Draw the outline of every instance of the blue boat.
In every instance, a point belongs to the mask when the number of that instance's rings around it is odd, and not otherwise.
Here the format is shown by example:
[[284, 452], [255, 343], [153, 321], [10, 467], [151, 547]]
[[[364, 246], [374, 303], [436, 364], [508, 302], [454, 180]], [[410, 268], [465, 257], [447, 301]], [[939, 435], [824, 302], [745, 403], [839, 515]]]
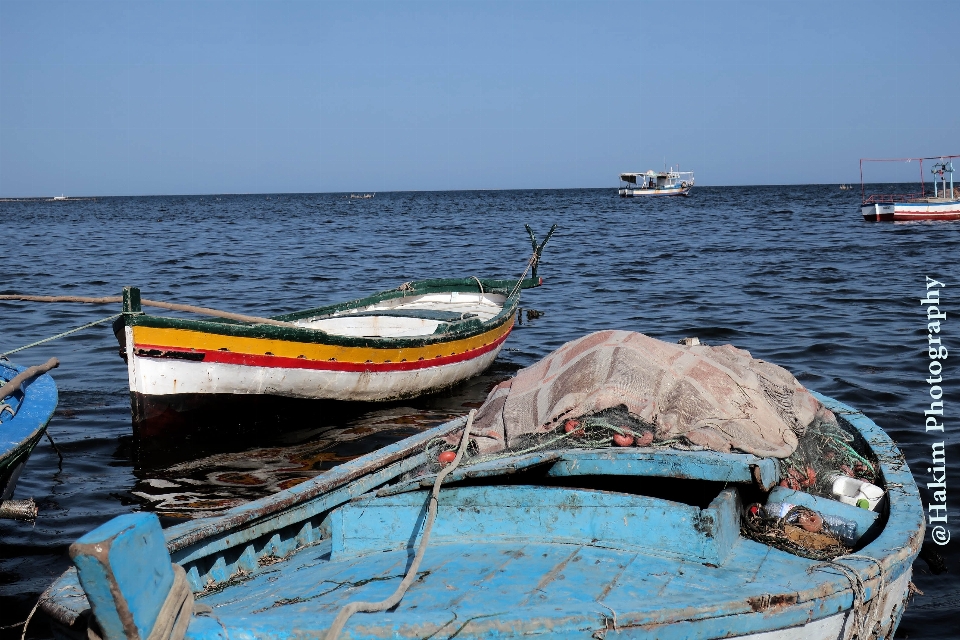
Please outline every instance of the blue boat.
[[33, 449], [43, 435], [57, 405], [58, 397], [56, 384], [46, 372], [59, 364], [54, 358], [43, 365], [27, 368], [17, 366], [5, 361], [0, 361], [0, 429], [0, 518], [9, 511], [15, 514], [14, 505], [7, 503], [8, 509], [3, 509], [3, 504], [12, 498], [17, 482]]
[[[162, 529], [153, 513], [135, 513], [117, 517], [74, 542], [70, 552], [75, 565], [48, 589], [40, 602], [59, 638], [145, 639], [350, 638], [511, 638], [532, 635], [559, 637], [818, 639], [892, 637], [910, 595], [912, 564], [923, 540], [924, 516], [915, 482], [896, 444], [863, 413], [825, 396], [815, 395], [859, 444], [864, 465], [872, 458], [886, 497], [872, 510], [796, 490], [781, 460], [744, 453], [651, 446], [556, 447], [475, 457], [470, 464], [459, 464], [470, 443], [471, 414], [346, 463], [310, 481], [212, 517]], [[846, 523], [850, 547], [843, 554], [818, 558], [749, 534], [754, 511], [786, 504], [807, 506], [825, 521]], [[576, 436], [582, 423], [569, 422], [559, 431]], [[436, 450], [459, 441], [457, 452]]]

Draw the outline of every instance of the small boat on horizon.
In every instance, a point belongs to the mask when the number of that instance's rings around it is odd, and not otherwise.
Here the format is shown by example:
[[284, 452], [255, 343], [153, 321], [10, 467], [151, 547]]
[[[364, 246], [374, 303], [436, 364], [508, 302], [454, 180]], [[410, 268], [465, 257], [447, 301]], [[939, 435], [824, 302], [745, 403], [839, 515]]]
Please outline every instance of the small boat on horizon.
[[[960, 220], [960, 189], [953, 186], [953, 169], [952, 159], [959, 156], [941, 156], [939, 157], [887, 159], [861, 159], [861, 189], [862, 197], [861, 212], [865, 221], [883, 221]], [[895, 194], [885, 193], [866, 194], [866, 186], [863, 180], [863, 166], [865, 162], [911, 162], [915, 160], [919, 162], [921, 192]], [[936, 160], [930, 171], [933, 175], [933, 187], [932, 194], [926, 190], [923, 164], [923, 160]]]
[[680, 172], [679, 165], [675, 171], [672, 167], [661, 172], [648, 171], [643, 173], [620, 173], [621, 186], [618, 191], [619, 197], [672, 196], [687, 196], [694, 184], [694, 172]]

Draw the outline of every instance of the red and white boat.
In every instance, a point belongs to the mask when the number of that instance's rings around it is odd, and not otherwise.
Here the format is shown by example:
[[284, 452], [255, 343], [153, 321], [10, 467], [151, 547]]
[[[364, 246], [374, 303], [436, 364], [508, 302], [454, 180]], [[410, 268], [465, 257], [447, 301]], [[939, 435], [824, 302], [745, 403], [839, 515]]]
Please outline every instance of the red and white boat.
[[[865, 220], [870, 221], [956, 220], [960, 219], [960, 187], [954, 189], [952, 159], [958, 155], [926, 158], [874, 159], [861, 159], [861, 188], [862, 200], [861, 211]], [[915, 160], [920, 163], [920, 193], [883, 193], [867, 194], [863, 180], [863, 162], [911, 162]], [[923, 160], [935, 160], [931, 172], [933, 176], [933, 192], [927, 190], [924, 182]]]

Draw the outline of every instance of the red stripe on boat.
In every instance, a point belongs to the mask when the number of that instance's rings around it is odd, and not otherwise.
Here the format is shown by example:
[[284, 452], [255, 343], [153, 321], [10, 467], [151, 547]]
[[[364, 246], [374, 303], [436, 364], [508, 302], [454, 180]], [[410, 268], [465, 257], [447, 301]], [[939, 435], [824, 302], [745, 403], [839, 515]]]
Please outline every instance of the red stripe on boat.
[[[401, 362], [368, 363], [360, 363], [333, 361], [318, 361], [276, 356], [247, 354], [216, 350], [188, 349], [178, 349], [165, 346], [141, 344], [134, 346], [138, 350], [156, 350], [183, 353], [204, 353], [203, 362], [274, 368], [320, 370], [355, 372], [378, 372], [415, 370], [456, 363], [476, 358], [491, 351], [503, 343], [512, 331], [512, 327], [493, 342], [475, 349], [452, 355]], [[156, 359], [165, 359], [162, 355]]]

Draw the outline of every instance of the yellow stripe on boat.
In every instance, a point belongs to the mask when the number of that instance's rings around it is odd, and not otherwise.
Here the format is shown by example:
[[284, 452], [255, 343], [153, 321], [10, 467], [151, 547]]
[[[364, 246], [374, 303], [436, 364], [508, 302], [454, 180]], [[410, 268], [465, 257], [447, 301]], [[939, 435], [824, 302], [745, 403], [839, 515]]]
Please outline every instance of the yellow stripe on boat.
[[365, 363], [397, 362], [449, 356], [484, 347], [496, 341], [511, 331], [514, 322], [508, 321], [500, 326], [478, 335], [461, 339], [415, 347], [388, 348], [355, 347], [316, 343], [298, 342], [285, 340], [231, 336], [183, 329], [133, 326], [134, 346], [139, 347], [211, 351], [225, 350], [230, 352], [254, 355], [265, 355], [321, 361], [334, 360], [340, 362]]

